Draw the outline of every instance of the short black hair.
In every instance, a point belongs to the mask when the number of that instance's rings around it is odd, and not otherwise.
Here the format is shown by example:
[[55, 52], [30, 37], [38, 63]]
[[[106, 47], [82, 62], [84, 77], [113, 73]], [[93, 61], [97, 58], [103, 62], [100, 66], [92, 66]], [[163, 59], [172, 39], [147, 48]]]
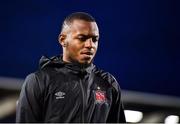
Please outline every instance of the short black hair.
[[95, 20], [90, 14], [83, 12], [76, 12], [74, 13], [73, 13], [66, 17], [64, 21], [69, 22], [71, 22], [76, 19], [83, 20], [90, 22], [94, 22]]
[[90, 14], [83, 12], [76, 12], [74, 13], [73, 13], [66, 17], [63, 23], [61, 28], [61, 32], [62, 32], [65, 26], [65, 25], [69, 25], [75, 20], [82, 20], [90, 22], [95, 22], [95, 20]]

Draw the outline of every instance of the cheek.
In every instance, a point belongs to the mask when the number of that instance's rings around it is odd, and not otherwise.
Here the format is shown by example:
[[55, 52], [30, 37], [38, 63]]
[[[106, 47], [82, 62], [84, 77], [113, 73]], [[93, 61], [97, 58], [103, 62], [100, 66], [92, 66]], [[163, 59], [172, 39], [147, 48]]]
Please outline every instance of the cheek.
[[77, 56], [80, 52], [80, 47], [76, 44], [69, 44], [68, 46], [68, 50], [72, 55]]
[[96, 45], [96, 49], [98, 49], [98, 42]]
[[98, 47], [98, 43], [97, 42], [94, 46], [95, 51], [97, 51]]

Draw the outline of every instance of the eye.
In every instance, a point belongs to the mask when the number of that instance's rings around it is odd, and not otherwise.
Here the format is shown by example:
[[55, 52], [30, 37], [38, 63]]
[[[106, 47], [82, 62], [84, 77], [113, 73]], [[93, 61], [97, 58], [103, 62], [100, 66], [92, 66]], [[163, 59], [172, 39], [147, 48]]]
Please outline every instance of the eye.
[[79, 36], [77, 39], [81, 41], [86, 41], [87, 39], [87, 37], [85, 36]]
[[92, 37], [92, 41], [95, 42], [96, 42], [100, 39], [97, 37]]

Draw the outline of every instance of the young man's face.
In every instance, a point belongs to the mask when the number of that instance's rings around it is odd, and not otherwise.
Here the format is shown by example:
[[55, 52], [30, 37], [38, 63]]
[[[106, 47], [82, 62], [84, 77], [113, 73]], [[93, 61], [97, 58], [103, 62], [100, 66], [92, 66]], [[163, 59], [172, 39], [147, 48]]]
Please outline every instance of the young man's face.
[[91, 63], [96, 53], [98, 47], [99, 31], [96, 22], [89, 22], [82, 20], [74, 20], [65, 34], [65, 36], [64, 40], [61, 40], [62, 43], [66, 45], [63, 46], [63, 60], [67, 62], [77, 62], [81, 64], [87, 64]]

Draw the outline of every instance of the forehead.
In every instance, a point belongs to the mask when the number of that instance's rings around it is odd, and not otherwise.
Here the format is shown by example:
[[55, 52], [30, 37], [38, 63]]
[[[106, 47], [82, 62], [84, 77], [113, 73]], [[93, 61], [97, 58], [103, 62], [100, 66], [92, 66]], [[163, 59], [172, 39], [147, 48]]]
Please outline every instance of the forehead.
[[97, 25], [96, 22], [90, 22], [82, 20], [75, 20], [71, 23], [70, 28], [71, 32], [74, 33], [78, 34], [93, 35], [99, 35], [99, 30]]

